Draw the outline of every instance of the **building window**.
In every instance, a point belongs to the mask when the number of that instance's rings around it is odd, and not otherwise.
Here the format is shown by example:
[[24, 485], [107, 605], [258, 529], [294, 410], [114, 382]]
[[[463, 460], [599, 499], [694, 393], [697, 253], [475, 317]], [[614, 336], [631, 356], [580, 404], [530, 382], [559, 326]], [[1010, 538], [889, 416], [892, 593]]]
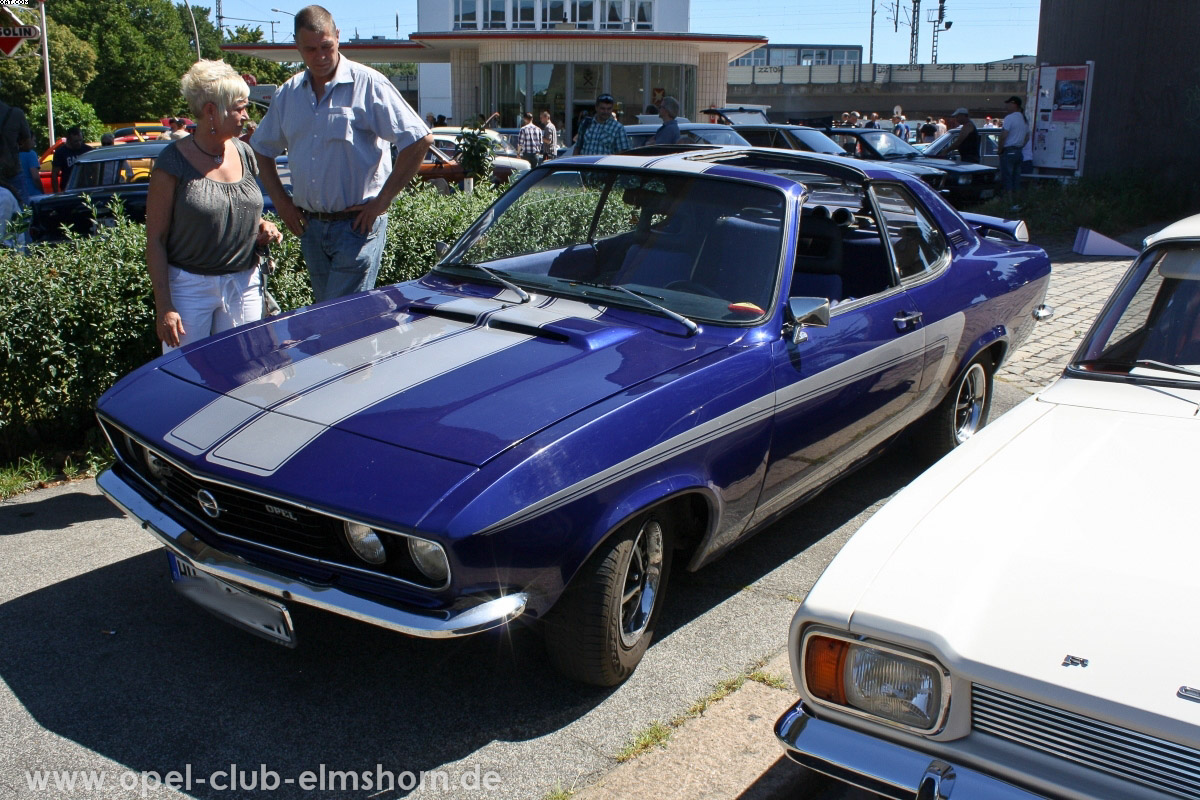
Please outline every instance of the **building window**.
[[769, 48], [768, 58], [770, 66], [789, 66], [797, 64], [797, 59], [798, 51], [793, 48]]
[[760, 47], [754, 51], [733, 61], [733, 66], [767, 66], [767, 47]]
[[536, 24], [535, 19], [535, 15], [534, 0], [512, 0], [511, 17], [513, 21], [513, 28], [524, 29], [534, 28]]
[[455, 0], [454, 5], [454, 29], [474, 29], [478, 27], [477, 13], [477, 0]]
[[826, 65], [830, 63], [829, 58], [829, 51], [825, 49], [804, 49], [800, 51], [800, 63], [807, 66]]
[[566, 14], [566, 0], [542, 0], [541, 6], [542, 14], [542, 27], [547, 28], [552, 28], [556, 25], [568, 21]]
[[590, 28], [594, 28], [594, 0], [573, 0], [573, 7], [575, 12], [573, 21], [580, 27]]
[[507, 0], [484, 0], [487, 4], [487, 15], [484, 19], [484, 28], [495, 29], [502, 29], [507, 27], [506, 22], [506, 12]]
[[635, 0], [636, 4], [636, 16], [634, 28], [638, 30], [653, 30], [653, 0]]
[[832, 52], [832, 59], [831, 63], [837, 65], [859, 64], [859, 50], [835, 49]]
[[624, 24], [623, 13], [624, 0], [601, 0], [601, 28], [616, 30], [622, 29]]

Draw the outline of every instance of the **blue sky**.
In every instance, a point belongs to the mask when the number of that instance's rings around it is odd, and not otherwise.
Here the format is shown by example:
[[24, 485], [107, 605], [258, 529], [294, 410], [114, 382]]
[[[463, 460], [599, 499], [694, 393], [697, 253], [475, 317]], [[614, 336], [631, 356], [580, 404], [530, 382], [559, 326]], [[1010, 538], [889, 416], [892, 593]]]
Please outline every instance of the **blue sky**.
[[[773, 43], [838, 44], [862, 44], [865, 60], [869, 54], [872, 0], [691, 0], [691, 32], [764, 35]], [[1036, 54], [1040, 0], [946, 0], [946, 19], [954, 24], [939, 35], [939, 63], [975, 63]], [[363, 3], [359, 0], [325, 0], [322, 4], [332, 12], [345, 39], [357, 34], [363, 37], [380, 35], [405, 37], [418, 29], [415, 0], [390, 5], [380, 2]], [[907, 23], [913, 0], [875, 0], [875, 63], [908, 63], [911, 30]], [[276, 41], [290, 41], [291, 16], [270, 11], [272, 7], [294, 11], [304, 4], [277, 0], [222, 0], [223, 13], [229, 17], [257, 20], [277, 20]], [[938, 6], [937, 0], [923, 0], [919, 23], [919, 62], [930, 62], [933, 26], [925, 17]], [[230, 21], [226, 24], [259, 25], [270, 39], [271, 25], [264, 23]], [[899, 27], [894, 23], [899, 6]]]

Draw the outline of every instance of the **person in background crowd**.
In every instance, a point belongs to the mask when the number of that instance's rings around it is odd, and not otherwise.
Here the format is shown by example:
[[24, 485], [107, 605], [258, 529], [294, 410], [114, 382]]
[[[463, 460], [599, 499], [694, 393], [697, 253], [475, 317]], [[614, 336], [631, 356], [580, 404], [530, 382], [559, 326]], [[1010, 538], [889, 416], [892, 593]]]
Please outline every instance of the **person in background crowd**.
[[871, 112], [869, 120], [864, 123], [863, 127], [870, 129], [878, 129], [882, 127], [880, 120], [880, 116], [878, 112]]
[[948, 128], [945, 118], [939, 118], [935, 123], [937, 127], [938, 131], [938, 136], [944, 135], [947, 132]]
[[425, 121], [427, 126], [431, 128], [436, 126], [436, 119], [432, 113], [427, 113], [425, 116]]
[[65, 190], [68, 182], [71, 171], [80, 156], [92, 150], [92, 147], [84, 143], [82, 132], [79, 126], [73, 126], [67, 132], [66, 141], [60, 144], [54, 151], [52, 162], [51, 182], [52, 190], [58, 192]]
[[954, 111], [953, 116], [958, 132], [951, 144], [947, 149], [947, 153], [957, 151], [964, 162], [975, 163], [980, 163], [980, 136], [969, 116], [968, 109], [961, 107]]
[[19, 180], [14, 182], [18, 184], [18, 198], [24, 205], [28, 205], [31, 199], [44, 193], [41, 178], [41, 171], [39, 158], [35, 150], [34, 139], [31, 133], [25, 133], [19, 141]]
[[518, 130], [517, 143], [517, 150], [521, 157], [528, 161], [531, 167], [536, 167], [541, 163], [542, 151], [542, 131], [533, 121], [533, 114], [525, 111], [522, 116], [522, 127]]
[[171, 129], [166, 138], [173, 140], [178, 140], [186, 137], [191, 134], [185, 128], [185, 123], [183, 119], [173, 117], [168, 120], [168, 124]]
[[934, 141], [938, 136], [936, 124], [933, 122], [932, 117], [926, 117], [925, 121], [920, 127], [918, 131], [919, 141], [923, 143], [928, 143]]
[[861, 120], [861, 115], [856, 111], [851, 111], [849, 114], [849, 121], [850, 127], [858, 128], [862, 127]]
[[904, 120], [903, 116], [895, 114], [892, 117], [892, 132], [907, 143], [910, 132], [909, 127]]
[[[281, 218], [300, 241], [316, 302], [374, 288], [386, 239], [387, 213], [392, 201], [414, 176], [433, 142], [433, 135], [389, 79], [375, 70], [352, 61], [339, 53], [339, 32], [331, 14], [321, 6], [309, 5], [296, 14], [294, 25], [295, 42], [306, 68], [278, 88], [269, 110], [252, 138], [263, 182]], [[286, 193], [276, 170], [275, 158], [287, 149], [294, 193]]]
[[543, 160], [550, 160], [556, 156], [558, 144], [557, 130], [551, 119], [550, 111], [544, 109], [540, 115], [540, 120], [542, 128], [542, 150]]
[[615, 100], [611, 94], [603, 93], [597, 97], [593, 116], [584, 120], [581, 126], [574, 152], [581, 155], [600, 155], [618, 153], [630, 149], [630, 142], [624, 127], [613, 115]]
[[18, 199], [21, 192], [20, 142], [23, 137], [31, 134], [25, 113], [22, 108], [0, 101], [0, 179]]
[[663, 123], [653, 136], [653, 143], [658, 144], [674, 144], [679, 141], [681, 134], [677, 119], [679, 111], [679, 103], [674, 97], [668, 96], [661, 101], [658, 114]]
[[[118, 161], [110, 161], [102, 165], [99, 185], [115, 185], [122, 182], [129, 183], [133, 181], [134, 173], [129, 160], [122, 159]], [[100, 142], [102, 147], [110, 147], [115, 146], [115, 138], [113, 133], [107, 132], [102, 134]]]
[[1003, 189], [1007, 193], [1012, 194], [1019, 190], [1023, 149], [1030, 136], [1030, 127], [1022, 109], [1023, 104], [1021, 98], [1014, 95], [1005, 101], [1006, 114], [1000, 134], [1000, 177]]
[[840, 127], [850, 127], [850, 116], [849, 112], [842, 112], [841, 116], [841, 120]]
[[257, 171], [253, 150], [237, 138], [246, 119], [249, 89], [244, 80], [225, 62], [202, 60], [195, 63], [181, 79], [181, 91], [200, 124], [195, 134], [170, 143], [157, 157], [148, 188], [146, 227], [146, 257], [156, 304], [156, 332], [165, 352], [237, 325], [261, 319], [264, 303], [257, 246], [282, 239], [277, 227], [262, 218], [263, 197], [255, 178]]
[[442, 127], [446, 126], [448, 122], [447, 118], [443, 115], [437, 115], [435, 119], [435, 127]]
[[238, 137], [244, 142], [248, 144], [257, 128], [257, 123], [253, 120], [248, 119], [243, 126], [243, 133]]

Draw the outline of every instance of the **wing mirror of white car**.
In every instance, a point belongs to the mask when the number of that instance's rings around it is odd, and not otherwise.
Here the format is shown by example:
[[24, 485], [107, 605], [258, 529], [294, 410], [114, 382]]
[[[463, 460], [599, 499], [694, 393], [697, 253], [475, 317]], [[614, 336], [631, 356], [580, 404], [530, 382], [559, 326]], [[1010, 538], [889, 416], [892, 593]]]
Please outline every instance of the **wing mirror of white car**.
[[807, 297], [790, 297], [785, 310], [784, 336], [790, 336], [793, 344], [799, 344], [808, 340], [808, 334], [804, 329], [808, 327], [828, 327], [830, 319], [830, 307], [829, 300], [825, 298]]

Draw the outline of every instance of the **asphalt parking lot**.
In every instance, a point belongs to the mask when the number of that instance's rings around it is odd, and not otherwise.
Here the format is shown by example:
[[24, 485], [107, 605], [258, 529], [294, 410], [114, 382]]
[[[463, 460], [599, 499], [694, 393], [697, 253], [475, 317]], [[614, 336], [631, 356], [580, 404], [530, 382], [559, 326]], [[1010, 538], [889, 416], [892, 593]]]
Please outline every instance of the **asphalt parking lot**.
[[[770, 727], [793, 698], [784, 649], [789, 619], [823, 568], [857, 527], [927, 465], [893, 452], [867, 466], [703, 571], [673, 575], [658, 638], [632, 679], [614, 690], [575, 686], [552, 672], [535, 635], [521, 629], [448, 642], [413, 640], [303, 608], [294, 611], [301, 647], [291, 651], [248, 636], [204, 614], [169, 588], [166, 559], [154, 540], [114, 509], [88, 480], [40, 490], [0, 504], [0, 625], [0, 797], [389, 798], [393, 797], [584, 798], [743, 798], [843, 796], [782, 761]], [[1054, 266], [1047, 302], [1057, 309], [997, 376], [996, 413], [1054, 379], [1129, 260], [1079, 258], [1060, 245], [1050, 247]], [[657, 724], [670, 733], [665, 745], [622, 763], [617, 755]], [[762, 674], [700, 713], [695, 708], [716, 689], [756, 670]], [[104, 788], [68, 790], [54, 779], [80, 779], [104, 775]], [[179, 789], [162, 785], [175, 772]]]

